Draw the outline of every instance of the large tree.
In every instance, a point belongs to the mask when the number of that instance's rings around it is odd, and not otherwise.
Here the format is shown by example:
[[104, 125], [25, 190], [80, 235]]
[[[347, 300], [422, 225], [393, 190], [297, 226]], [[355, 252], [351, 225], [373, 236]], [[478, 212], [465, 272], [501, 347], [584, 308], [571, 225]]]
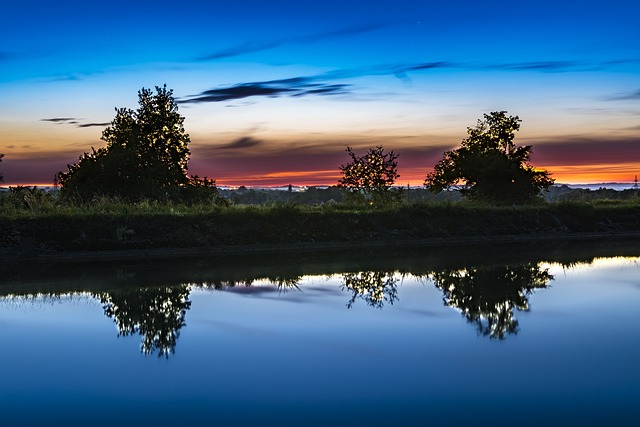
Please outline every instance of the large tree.
[[347, 189], [352, 198], [359, 199], [370, 196], [373, 203], [383, 205], [395, 200], [400, 193], [395, 193], [391, 192], [391, 188], [394, 183], [400, 176], [397, 172], [397, 161], [398, 155], [392, 151], [386, 152], [382, 146], [378, 146], [374, 148], [370, 148], [366, 154], [362, 156], [357, 156], [349, 146], [346, 150], [352, 161], [339, 167], [344, 177], [339, 180], [338, 187]]
[[515, 316], [514, 310], [529, 311], [529, 304], [528, 297], [534, 290], [546, 288], [553, 277], [547, 270], [542, 268], [534, 262], [521, 265], [493, 265], [473, 267], [469, 267], [462, 269], [447, 269], [433, 272], [430, 276], [435, 286], [443, 292], [445, 305], [458, 309], [465, 317], [469, 323], [475, 324], [478, 332], [493, 339], [503, 339], [510, 334], [516, 334], [520, 326]]
[[132, 288], [96, 294], [103, 306], [104, 313], [115, 321], [120, 336], [128, 336], [136, 334], [142, 335], [141, 349], [144, 354], [151, 354], [158, 350], [158, 357], [164, 356], [168, 357], [175, 352], [176, 342], [179, 337], [181, 328], [185, 326], [185, 316], [191, 305], [189, 298], [190, 290], [188, 284], [178, 286]]
[[513, 143], [515, 132], [519, 130], [521, 121], [518, 116], [508, 116], [505, 110], [484, 115], [484, 120], [478, 120], [476, 127], [468, 127], [468, 137], [461, 142], [461, 147], [444, 153], [443, 159], [436, 164], [432, 173], [427, 174], [424, 185], [435, 194], [456, 185], [461, 185], [461, 192], [466, 197], [498, 204], [513, 204], [530, 202], [537, 198], [541, 192], [551, 186], [554, 182], [547, 171], [535, 169], [529, 163], [532, 146], [517, 146]]
[[[3, 156], [4, 158], [4, 154], [2, 153], [0, 153], [0, 161], [1, 163]], [[3, 182], [3, 177], [1, 173], [0, 176], [0, 182]]]
[[105, 147], [83, 154], [75, 165], [68, 165], [68, 172], [58, 174], [63, 193], [86, 200], [98, 195], [105, 196], [116, 196], [130, 200], [149, 198], [153, 199], [174, 198], [190, 181], [187, 175], [187, 163], [190, 152], [188, 146], [190, 139], [183, 126], [184, 117], [180, 115], [172, 91], [165, 86], [156, 88], [155, 94], [151, 89], [142, 88], [138, 93], [138, 109], [117, 108], [115, 117], [110, 125], [103, 131], [101, 139], [107, 143]]

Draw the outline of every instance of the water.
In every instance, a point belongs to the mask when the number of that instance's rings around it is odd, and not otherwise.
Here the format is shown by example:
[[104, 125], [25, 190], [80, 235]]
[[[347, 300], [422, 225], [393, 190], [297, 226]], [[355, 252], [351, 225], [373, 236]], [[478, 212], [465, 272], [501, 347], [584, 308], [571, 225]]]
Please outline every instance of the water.
[[0, 408], [4, 425], [39, 425], [65, 423], [69, 425], [216, 425], [496, 425], [636, 425], [640, 410], [640, 251], [637, 243], [583, 242], [540, 246], [445, 247], [336, 254], [305, 254], [259, 257], [254, 256], [121, 264], [5, 266], [0, 284], [0, 368]]

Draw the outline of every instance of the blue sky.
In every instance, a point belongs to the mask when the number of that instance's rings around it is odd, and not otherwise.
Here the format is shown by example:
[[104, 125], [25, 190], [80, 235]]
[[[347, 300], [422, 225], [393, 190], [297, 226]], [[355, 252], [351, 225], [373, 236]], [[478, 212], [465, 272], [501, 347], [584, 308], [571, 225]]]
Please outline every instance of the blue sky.
[[258, 1], [229, 2], [187, 1], [177, 2], [155, 1], [74, 2], [22, 1], [4, 5], [0, 21], [0, 150], [6, 155], [0, 167], [7, 183], [45, 183], [91, 147], [102, 146], [101, 130], [114, 118], [114, 107], [136, 107], [138, 89], [164, 84], [173, 89], [192, 141], [190, 172], [216, 178], [221, 185], [335, 184], [339, 165], [347, 161], [346, 145], [362, 150], [380, 144], [400, 154], [400, 181], [418, 184], [446, 150], [456, 146], [483, 113], [505, 109], [523, 120], [517, 143], [534, 145], [533, 165], [548, 168], [560, 182], [631, 181], [640, 168], [640, 5], [636, 1], [582, 2], [428, 1], [324, 2]]

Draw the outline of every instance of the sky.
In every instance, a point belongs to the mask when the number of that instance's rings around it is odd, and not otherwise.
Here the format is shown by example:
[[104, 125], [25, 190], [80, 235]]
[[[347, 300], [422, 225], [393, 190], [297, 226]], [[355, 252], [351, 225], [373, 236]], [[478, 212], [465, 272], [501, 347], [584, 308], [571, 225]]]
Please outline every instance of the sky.
[[189, 173], [215, 179], [220, 186], [333, 185], [340, 177], [339, 166], [348, 162], [347, 145], [359, 155], [378, 145], [399, 154], [399, 184], [420, 185], [445, 151], [456, 147], [484, 113], [504, 110], [523, 119], [515, 143], [533, 146], [532, 165], [549, 170], [559, 183], [632, 182], [640, 169], [640, 1], [579, 1], [372, 1], [161, 1], [40, 1], [4, 2], [0, 16], [0, 153], [6, 154], [0, 165], [5, 185], [50, 185], [56, 172], [65, 171], [84, 152], [105, 145], [100, 134], [115, 116], [115, 107], [137, 108], [137, 90], [165, 85], [173, 91], [191, 139]]

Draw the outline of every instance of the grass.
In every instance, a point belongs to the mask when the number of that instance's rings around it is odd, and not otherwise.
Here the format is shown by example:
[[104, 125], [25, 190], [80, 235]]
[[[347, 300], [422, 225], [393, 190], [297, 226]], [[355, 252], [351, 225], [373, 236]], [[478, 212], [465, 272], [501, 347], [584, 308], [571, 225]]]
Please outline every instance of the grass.
[[100, 199], [88, 204], [61, 204], [51, 197], [25, 194], [25, 198], [0, 197], [0, 255], [53, 253], [69, 251], [200, 247], [204, 248], [238, 245], [262, 245], [331, 242], [392, 242], [465, 237], [492, 238], [498, 236], [527, 236], [545, 234], [565, 235], [569, 233], [640, 233], [640, 200], [600, 200], [588, 203], [582, 202], [543, 203], [527, 206], [489, 206], [478, 203], [460, 202], [433, 203], [425, 202], [406, 203], [384, 208], [359, 207], [333, 203], [319, 206], [301, 205], [289, 202], [278, 202], [265, 205], [243, 205], [221, 206], [210, 204], [185, 205], [147, 201], [127, 203], [111, 199]]

